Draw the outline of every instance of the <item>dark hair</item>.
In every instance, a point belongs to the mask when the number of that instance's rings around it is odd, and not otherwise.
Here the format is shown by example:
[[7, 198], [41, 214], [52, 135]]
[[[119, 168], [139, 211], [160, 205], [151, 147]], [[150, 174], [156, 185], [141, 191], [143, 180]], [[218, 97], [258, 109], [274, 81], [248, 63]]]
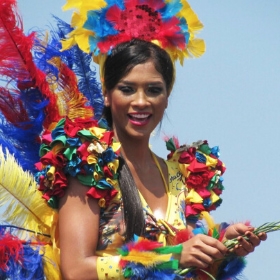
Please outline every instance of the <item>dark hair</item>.
[[[156, 69], [162, 76], [165, 82], [168, 95], [171, 91], [174, 83], [175, 71], [174, 65], [168, 53], [164, 50], [158, 46], [150, 42], [145, 41], [137, 39], [130, 40], [132, 41], [119, 44], [113, 49], [111, 53], [107, 58], [104, 65], [104, 85], [106, 90], [110, 90], [114, 88], [119, 81], [127, 74], [138, 64], [142, 64], [150, 60], [153, 62]], [[110, 108], [104, 106], [103, 116], [107, 121], [110, 127], [112, 127], [112, 117]]]
[[126, 225], [125, 240], [127, 241], [131, 241], [135, 235], [140, 236], [144, 233], [145, 229], [145, 221], [143, 211], [143, 209], [139, 195], [138, 190], [130, 170], [127, 164], [121, 156], [119, 159], [119, 184], [122, 195], [123, 210], [125, 225]]
[[[173, 86], [175, 73], [174, 65], [170, 57], [167, 52], [155, 44], [137, 39], [135, 39], [118, 45], [107, 58], [104, 65], [104, 85], [106, 90], [110, 90], [114, 88], [118, 82], [138, 64], [142, 64], [150, 60], [153, 62], [156, 69], [162, 76], [165, 82], [168, 95], [171, 91]], [[141, 236], [145, 230], [145, 222], [143, 209], [137, 188], [132, 175], [124, 159], [120, 157], [119, 176], [119, 183], [122, 197], [124, 212], [124, 218], [126, 226], [126, 240], [128, 241], [132, 239], [134, 234]], [[107, 121], [109, 126], [112, 127], [112, 117], [110, 107], [104, 107], [103, 116]]]

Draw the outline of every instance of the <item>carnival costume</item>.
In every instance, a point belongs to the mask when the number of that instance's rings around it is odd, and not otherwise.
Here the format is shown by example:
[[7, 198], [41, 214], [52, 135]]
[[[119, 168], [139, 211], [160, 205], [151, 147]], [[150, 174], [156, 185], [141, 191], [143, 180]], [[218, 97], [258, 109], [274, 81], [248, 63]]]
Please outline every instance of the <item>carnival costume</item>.
[[[118, 183], [119, 151], [121, 144], [115, 141], [113, 133], [101, 117], [103, 100], [100, 86], [95, 79], [95, 74], [90, 65], [92, 57], [100, 65], [101, 83], [103, 78], [103, 64], [107, 56], [117, 44], [137, 38], [155, 43], [166, 50], [174, 62], [178, 59], [182, 64], [185, 57], [200, 56], [205, 50], [204, 41], [194, 37], [202, 25], [186, 1], [142, 0], [123, 1], [101, 0], [68, 0], [65, 9], [76, 8], [71, 26], [57, 18], [57, 29], [44, 36], [39, 33], [23, 34], [21, 19], [16, 12], [16, 0], [3, 0], [0, 4], [0, 73], [9, 83], [0, 89], [1, 129], [2, 149], [0, 153], [1, 206], [5, 207], [5, 223], [1, 225], [0, 256], [0, 279], [60, 279], [59, 260], [59, 241], [57, 237], [57, 213], [58, 201], [64, 194], [68, 176], [76, 177], [84, 185], [88, 186], [87, 196], [98, 200], [101, 212], [100, 217], [97, 267], [99, 279], [188, 279], [210, 279], [210, 274], [220, 280], [230, 279], [240, 272], [244, 266], [244, 259], [231, 255], [215, 263], [206, 270], [191, 268], [182, 271], [172, 255], [182, 251], [182, 243], [198, 233], [206, 234], [222, 240], [227, 224], [215, 225], [208, 213], [221, 204], [222, 178], [226, 166], [219, 160], [218, 147], [210, 148], [206, 141], [180, 146], [175, 138], [167, 140], [167, 147], [170, 152], [167, 162], [169, 178], [165, 185], [168, 198], [168, 209], [166, 218], [161, 220], [156, 219], [140, 192], [145, 219], [145, 234], [128, 243], [124, 242], [125, 227], [123, 217], [122, 198]], [[197, 227], [192, 233], [187, 230], [188, 222], [197, 223]], [[154, 161], [161, 170], [155, 156]], [[207, 221], [207, 226], [202, 223], [203, 219]]]

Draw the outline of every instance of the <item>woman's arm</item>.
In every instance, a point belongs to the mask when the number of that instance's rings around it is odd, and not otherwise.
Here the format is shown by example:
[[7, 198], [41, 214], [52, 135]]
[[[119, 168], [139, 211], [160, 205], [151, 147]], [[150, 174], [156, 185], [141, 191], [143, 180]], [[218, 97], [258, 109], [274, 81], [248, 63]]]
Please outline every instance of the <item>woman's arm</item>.
[[97, 262], [97, 257], [95, 253], [98, 240], [99, 218], [100, 214], [100, 208], [97, 201], [87, 196], [88, 187], [84, 186], [76, 178], [69, 178], [69, 184], [64, 196], [60, 199], [59, 210], [59, 239], [60, 245], [61, 271], [64, 279], [98, 279], [96, 266]]

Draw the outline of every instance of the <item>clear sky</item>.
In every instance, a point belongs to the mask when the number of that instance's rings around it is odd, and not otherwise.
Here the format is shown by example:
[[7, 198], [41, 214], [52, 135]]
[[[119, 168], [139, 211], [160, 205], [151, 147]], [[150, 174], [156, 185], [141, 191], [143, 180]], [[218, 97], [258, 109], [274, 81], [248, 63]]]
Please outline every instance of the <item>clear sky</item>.
[[[280, 137], [280, 36], [279, 32], [280, 22], [280, 1], [276, 0], [214, 0], [190, 0], [189, 2], [199, 16], [205, 27], [199, 36], [206, 40], [207, 50], [203, 58], [185, 61], [184, 67], [177, 66], [177, 79], [161, 129], [151, 141], [154, 151], [165, 158], [166, 153], [164, 145], [161, 140], [163, 133], [178, 136], [182, 144], [207, 139], [211, 146], [219, 145], [221, 150], [221, 159], [227, 164], [227, 171], [224, 176], [226, 189], [223, 195], [224, 203], [214, 214], [216, 221], [236, 222], [250, 220], [253, 225], [257, 226], [267, 222], [280, 220], [280, 149], [278, 141]], [[247, 258], [248, 262], [243, 279], [256, 280], [280, 280], [280, 232], [269, 234], [269, 239]], [[34, 26], [45, 28], [52, 22], [51, 13], [69, 21], [70, 13], [61, 13], [62, 0], [18, 0], [26, 30]]]

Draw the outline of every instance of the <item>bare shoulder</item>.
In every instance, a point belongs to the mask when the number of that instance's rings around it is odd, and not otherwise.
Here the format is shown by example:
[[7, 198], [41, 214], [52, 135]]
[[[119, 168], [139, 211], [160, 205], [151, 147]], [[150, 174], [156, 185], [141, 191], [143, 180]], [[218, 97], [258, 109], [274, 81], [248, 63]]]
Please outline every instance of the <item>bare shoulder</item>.
[[63, 211], [63, 207], [68, 213], [68, 211], [78, 213], [81, 211], [92, 212], [92, 214], [99, 215], [100, 209], [99, 205], [97, 200], [87, 196], [87, 193], [89, 189], [89, 187], [82, 184], [78, 179], [73, 177], [69, 177], [68, 183], [68, 187], [65, 189], [65, 193], [63, 197], [61, 199], [60, 197], [59, 206], [59, 212]]

